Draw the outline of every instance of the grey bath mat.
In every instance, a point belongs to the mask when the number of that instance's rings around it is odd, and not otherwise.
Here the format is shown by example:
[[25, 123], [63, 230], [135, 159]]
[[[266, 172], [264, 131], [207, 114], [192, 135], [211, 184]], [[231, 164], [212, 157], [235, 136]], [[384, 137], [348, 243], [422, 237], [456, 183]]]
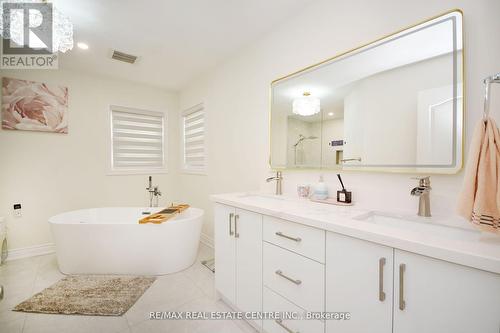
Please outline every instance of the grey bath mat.
[[151, 277], [109, 276], [84, 276], [67, 276], [50, 287], [36, 294], [29, 299], [17, 305], [13, 310], [15, 311], [45, 313], [56, 314], [72, 314], [106, 316], [119, 316], [126, 312], [143, 294], [151, 285], [156, 279]]

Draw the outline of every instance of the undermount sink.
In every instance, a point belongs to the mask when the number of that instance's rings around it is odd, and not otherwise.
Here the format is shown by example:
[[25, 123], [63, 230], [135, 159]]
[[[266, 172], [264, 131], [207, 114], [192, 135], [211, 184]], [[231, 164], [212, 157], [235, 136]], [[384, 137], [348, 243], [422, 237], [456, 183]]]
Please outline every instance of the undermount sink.
[[238, 196], [239, 198], [252, 205], [256, 205], [268, 208], [272, 210], [280, 210], [284, 209], [287, 205], [287, 201], [282, 197], [272, 194], [256, 193], [248, 192], [250, 193], [245, 193]]
[[416, 232], [436, 237], [457, 240], [478, 240], [481, 236], [481, 232], [471, 229], [462, 228], [439, 223], [432, 219], [424, 218], [399, 216], [399, 215], [381, 212], [375, 212], [373, 211], [353, 218], [356, 220], [363, 221], [370, 223], [402, 230]]

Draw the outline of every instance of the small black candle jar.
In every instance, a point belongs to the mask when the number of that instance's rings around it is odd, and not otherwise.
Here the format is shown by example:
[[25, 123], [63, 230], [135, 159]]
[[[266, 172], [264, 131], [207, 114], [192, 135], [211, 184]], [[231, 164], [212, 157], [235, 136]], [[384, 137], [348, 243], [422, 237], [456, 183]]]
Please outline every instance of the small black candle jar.
[[352, 201], [352, 192], [348, 191], [347, 191], [344, 189], [342, 190], [337, 191], [337, 202], [347, 203], [351, 203]]

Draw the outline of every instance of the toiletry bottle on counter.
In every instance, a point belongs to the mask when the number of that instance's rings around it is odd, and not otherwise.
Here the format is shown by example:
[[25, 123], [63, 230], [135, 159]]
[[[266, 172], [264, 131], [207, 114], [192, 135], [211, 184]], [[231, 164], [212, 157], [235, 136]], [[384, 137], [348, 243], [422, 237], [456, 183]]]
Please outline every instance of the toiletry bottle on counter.
[[314, 198], [320, 200], [326, 200], [328, 197], [328, 189], [326, 185], [323, 180], [323, 176], [321, 175], [319, 179], [319, 181], [314, 187]]

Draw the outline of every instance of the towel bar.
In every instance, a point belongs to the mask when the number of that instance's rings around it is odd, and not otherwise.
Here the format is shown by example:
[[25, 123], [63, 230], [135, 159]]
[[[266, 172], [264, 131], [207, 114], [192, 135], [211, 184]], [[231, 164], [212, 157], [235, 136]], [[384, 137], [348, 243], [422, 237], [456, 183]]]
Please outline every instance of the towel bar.
[[483, 81], [485, 85], [484, 106], [483, 119], [485, 119], [489, 116], [490, 100], [490, 84], [493, 83], [500, 83], [500, 73], [491, 76], [484, 79]]

